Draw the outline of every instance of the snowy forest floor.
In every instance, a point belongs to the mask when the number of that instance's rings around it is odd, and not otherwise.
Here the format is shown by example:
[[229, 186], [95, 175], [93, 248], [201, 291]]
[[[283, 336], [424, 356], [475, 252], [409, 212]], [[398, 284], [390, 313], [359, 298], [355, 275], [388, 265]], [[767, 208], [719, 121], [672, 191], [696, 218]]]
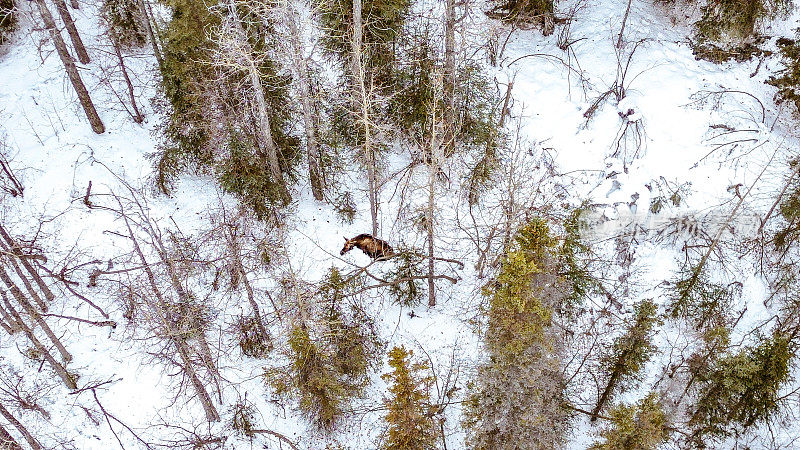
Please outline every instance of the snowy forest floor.
[[[522, 175], [542, 183], [521, 192], [530, 205], [575, 206], [586, 200], [599, 207], [595, 225], [586, 231], [587, 238], [603, 247], [622, 229], [653, 229], [672, 224], [674, 232], [664, 245], [643, 238], [632, 254], [629, 301], [663, 296], [662, 282], [679, 268], [683, 235], [714, 234], [741, 193], [753, 186], [752, 221], [738, 220], [737, 227], [755, 227], [776, 186], [759, 181], [784, 170], [777, 160], [798, 144], [792, 112], [773, 103], [775, 89], [763, 83], [778, 67], [776, 58], [718, 65], [695, 59], [688, 41], [690, 30], [684, 10], [667, 10], [645, 2], [633, 2], [620, 49], [615, 46], [627, 2], [620, 0], [582, 0], [574, 21], [546, 38], [535, 30], [508, 31], [484, 17], [475, 19], [482, 31], [473, 39], [495, 39], [500, 50], [495, 67], [485, 64], [502, 94], [513, 81], [510, 134], [519, 138], [520, 150], [500, 169], [509, 173], [495, 185]], [[82, 74], [108, 130], [95, 136], [85, 120], [51, 43], [31, 20], [30, 3], [24, 3], [21, 29], [0, 50], [0, 139], [14, 171], [25, 188], [23, 196], [0, 196], [0, 222], [17, 237], [33, 240], [55, 270], [97, 260], [90, 266], [112, 271], [118, 255], [129, 252], [122, 219], [101, 206], [114, 206], [111, 192], [130, 200], [130, 185], [158, 226], [201, 240], [223, 211], [234, 211], [236, 200], [221, 191], [211, 176], [184, 175], [170, 198], [154, 190], [152, 155], [157, 149], [159, 117], [148, 100], [141, 103], [146, 122], [138, 126], [120, 106], [121, 74], [108, 70], [114, 57], [102, 37], [92, 11], [98, 6], [88, 1], [73, 13], [94, 60]], [[234, 405], [245, 398], [256, 407], [258, 428], [279, 432], [302, 448], [315, 449], [336, 443], [350, 449], [372, 449], [383, 428], [380, 408], [386, 385], [380, 377], [389, 367], [378, 368], [365, 397], [354, 404], [354, 418], [333, 437], [317, 436], [292, 408], [276, 404], [263, 376], [265, 366], [281, 363], [279, 354], [264, 361], [243, 357], [226, 333], [247, 307], [244, 300], [213, 292], [208, 273], [196, 276], [194, 294], [214, 299], [213, 342], [220, 349], [217, 363], [224, 381], [218, 400], [223, 420], [211, 426], [204, 423], [200, 406], [178, 387], [178, 377], [149, 353], [152, 343], [124, 317], [126, 308], [112, 284], [87, 287], [91, 270], [84, 267], [69, 275], [76, 289], [99, 306], [119, 325], [113, 329], [51, 316], [52, 323], [74, 358], [69, 369], [79, 375], [78, 387], [98, 386], [71, 394], [26, 354], [24, 338], [0, 334], [0, 365], [18, 371], [21, 390], [34, 393], [49, 417], [31, 409], [18, 417], [49, 448], [97, 449], [141, 447], [140, 439], [169, 446], [188, 435], [228, 435], [229, 448], [280, 448], [276, 436], [262, 433], [252, 441], [229, 430]], [[381, 290], [372, 291], [366, 305], [389, 349], [401, 344], [430, 359], [440, 378], [451, 376], [462, 391], [482, 353], [473, 321], [489, 274], [475, 269], [478, 256], [466, 225], [467, 205], [455, 161], [443, 169], [454, 177], [437, 190], [438, 219], [437, 244], [441, 257], [463, 261], [464, 268], [442, 262], [438, 270], [459, 281], [438, 280], [436, 308], [395, 306]], [[287, 275], [311, 282], [320, 280], [332, 265], [346, 271], [370, 263], [359, 251], [339, 257], [343, 236], [350, 237], [369, 230], [369, 210], [362, 173], [354, 169], [347, 174], [347, 188], [353, 191], [358, 213], [353, 224], [343, 223], [331, 206], [314, 201], [304, 179], [295, 188], [295, 200], [286, 213], [277, 266], [263, 271], [254, 281], [258, 289], [277, 291]], [[399, 151], [388, 156], [385, 174], [396, 174], [381, 188], [380, 236], [395, 246], [423, 249], [425, 236], [412, 224], [413, 205], [423, 201], [420, 189], [425, 169], [405, 170], [411, 159]], [[126, 56], [140, 100], [159, 97], [155, 62], [148, 54]], [[102, 320], [99, 312], [62, 288], [50, 308], [51, 314]], [[742, 304], [753, 318], [766, 316], [764, 282], [752, 275], [743, 279]], [[574, 419], [570, 448], [586, 448], [596, 437], [597, 427], [580, 415]], [[457, 400], [446, 410], [447, 449], [464, 448]], [[770, 36], [791, 35], [794, 18], [773, 25]], [[627, 96], [618, 103], [613, 94], [597, 104], [596, 100], [613, 86], [624, 87]], [[490, 223], [503, 213], [490, 206], [480, 210], [479, 222]], [[681, 198], [653, 213], [650, 206], [675, 194]], [[799, 429], [786, 427], [776, 441], [789, 442]], [[648, 377], [655, 377], [664, 360], [651, 361]], [[260, 224], [250, 224], [252, 234], [268, 239]], [[119, 419], [104, 424], [99, 408]], [[594, 401], [589, 391], [577, 396], [589, 405]], [[83, 203], [90, 185], [92, 208]], [[769, 446], [756, 435], [753, 446]], [[558, 47], [559, 41], [571, 43], [566, 51]], [[666, 327], [659, 342], [670, 341]], [[567, 11], [575, 2], [565, 2], [559, 7]]]

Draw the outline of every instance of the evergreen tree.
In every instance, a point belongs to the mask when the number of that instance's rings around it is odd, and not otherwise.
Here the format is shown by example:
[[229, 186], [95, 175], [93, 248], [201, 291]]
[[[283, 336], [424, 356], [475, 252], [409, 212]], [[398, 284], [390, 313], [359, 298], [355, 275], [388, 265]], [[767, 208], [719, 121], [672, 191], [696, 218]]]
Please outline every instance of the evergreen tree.
[[761, 338], [755, 343], [720, 358], [709, 372], [698, 374], [698, 394], [689, 423], [692, 430], [691, 438], [692, 444], [700, 448], [705, 448], [711, 440], [732, 435], [736, 428], [745, 429], [767, 421], [779, 410], [779, 390], [789, 378], [790, 362], [794, 355], [791, 348], [789, 336], [777, 333], [770, 337]]
[[[403, 37], [400, 43], [402, 58], [396, 61], [394, 92], [388, 106], [389, 118], [407, 135], [407, 139], [413, 143], [426, 142], [430, 140], [432, 126], [440, 127], [445, 120], [453, 120], [449, 135], [443, 137], [447, 149], [446, 156], [450, 157], [457, 148], [463, 152], [470, 150], [484, 152], [498, 145], [501, 137], [494, 107], [498, 100], [488, 82], [486, 73], [473, 61], [461, 61], [451, 80], [436, 79], [446, 75], [444, 61], [436, 49], [439, 37], [431, 34], [432, 25], [424, 23], [411, 28]], [[448, 88], [451, 92], [448, 103]], [[439, 123], [432, 123], [434, 117]]]
[[[391, 86], [396, 55], [397, 42], [401, 35], [411, 6], [411, 0], [363, 0], [361, 17], [362, 29], [361, 42], [363, 66], [368, 78], [373, 80], [378, 87]], [[345, 0], [325, 0], [318, 3], [321, 27], [324, 32], [323, 43], [326, 50], [340, 61], [348, 72], [352, 49], [351, 45], [353, 34], [353, 2]]]
[[[784, 38], [779, 38], [776, 42], [782, 58], [783, 68], [777, 71], [776, 76], [771, 76], [767, 83], [778, 88], [778, 92], [775, 98], [778, 103], [786, 101], [793, 103], [797, 111], [800, 111], [800, 44], [795, 40]], [[798, 193], [796, 184], [789, 198], [789, 202], [793, 200], [795, 204], [790, 207], [788, 201], [784, 201], [784, 205], [792, 211], [791, 215], [796, 215], [798, 203]], [[795, 159], [791, 165], [794, 170], [797, 166], [797, 162]], [[798, 227], [794, 226], [792, 227], [796, 231]]]
[[388, 287], [388, 291], [394, 302], [403, 306], [412, 308], [420, 305], [426, 293], [422, 281], [424, 274], [419, 265], [423, 260], [411, 250], [407, 249], [396, 249], [396, 255], [391, 262], [393, 266], [387, 274], [386, 279], [392, 283]]
[[[772, 239], [774, 250], [780, 253], [781, 259], [795, 256], [793, 252], [789, 253], [790, 249], [796, 248], [800, 234], [800, 183], [795, 178], [800, 168], [800, 159], [794, 157], [789, 161], [788, 168], [791, 174], [785, 185], [785, 195], [778, 199], [781, 222]], [[784, 99], [795, 101], [795, 105], [800, 104], [800, 95], [794, 94], [800, 80], [800, 48], [795, 44], [790, 45], [784, 42], [785, 55], [793, 62], [784, 72], [784, 82], [780, 93]]]
[[146, 43], [147, 37], [144, 21], [148, 19], [141, 8], [138, 0], [104, 0], [100, 9], [101, 15], [109, 30], [112, 40], [123, 48], [140, 47]]
[[708, 266], [699, 264], [686, 269], [682, 270], [677, 279], [669, 284], [671, 300], [666, 311], [670, 318], [684, 320], [691, 324], [695, 330], [702, 331], [720, 327], [726, 328], [732, 313], [733, 302], [741, 294], [741, 283], [724, 284], [711, 281], [707, 274]]
[[734, 302], [741, 293], [741, 283], [724, 284], [711, 281], [705, 272], [710, 268], [707, 264], [702, 266], [698, 265], [683, 270], [674, 281], [668, 285], [671, 298], [667, 308], [667, 317], [679, 324], [683, 323], [689, 326], [689, 332], [693, 335], [694, 346], [684, 363], [671, 369], [674, 375], [681, 366], [689, 373], [681, 393], [677, 393], [676, 402], [681, 403], [702, 373], [708, 373], [730, 344], [730, 336], [734, 323]]
[[345, 399], [350, 395], [359, 391], [357, 387], [342, 380], [333, 365], [329, 363], [330, 355], [320, 343], [313, 341], [306, 327], [302, 326], [293, 327], [289, 341], [291, 365], [288, 381], [274, 375], [276, 377], [270, 380], [279, 395], [293, 394], [299, 396], [299, 410], [319, 428], [328, 431], [332, 430], [339, 420], [341, 416]]
[[393, 369], [390, 373], [383, 375], [383, 379], [390, 383], [389, 389], [390, 397], [384, 401], [388, 410], [385, 419], [389, 426], [386, 442], [382, 445], [385, 450], [427, 450], [435, 448], [436, 440], [435, 422], [430, 410], [430, 400], [428, 392], [428, 387], [432, 380], [421, 373], [429, 368], [423, 363], [412, 363], [413, 352], [402, 347], [394, 347], [389, 353], [389, 366]]
[[355, 398], [362, 394], [367, 384], [367, 370], [372, 366], [375, 352], [380, 351], [367, 346], [375, 345], [369, 336], [362, 334], [363, 329], [351, 323], [342, 323], [327, 330], [336, 335], [327, 335], [321, 332], [319, 337], [312, 337], [307, 326], [303, 324], [293, 327], [288, 341], [289, 347], [288, 355], [290, 362], [289, 367], [267, 371], [267, 379], [279, 397], [298, 400], [298, 406], [303, 415], [318, 429], [328, 433], [333, 431], [343, 418], [346, 406]]
[[486, 13], [491, 17], [496, 18], [509, 23], [531, 23], [541, 28], [543, 34], [548, 35], [552, 34], [554, 30], [554, 24], [555, 0], [498, 0], [491, 3], [493, 7]]
[[290, 199], [287, 179], [291, 181], [291, 171], [299, 156], [299, 140], [288, 132], [292, 110], [286, 107], [290, 78], [282, 74], [280, 67], [269, 56], [271, 29], [247, 4], [220, 4], [187, 0], [168, 0], [174, 16], [164, 33], [164, 63], [162, 69], [164, 91], [171, 107], [167, 121], [163, 129], [165, 140], [157, 165], [158, 185], [163, 192], [168, 192], [177, 175], [188, 169], [216, 172], [221, 185], [253, 210], [257, 217], [263, 218], [273, 206], [286, 204]]
[[606, 385], [592, 413], [591, 420], [595, 421], [606, 404], [613, 396], [618, 391], [628, 382], [635, 379], [649, 360], [655, 348], [652, 342], [655, 327], [659, 322], [657, 312], [658, 308], [652, 300], [645, 300], [634, 306], [634, 321], [621, 336], [615, 339], [610, 351], [602, 359], [604, 375], [607, 380]]
[[193, 0], [168, 0], [164, 3], [172, 10], [172, 18], [162, 32], [164, 64], [161, 68], [163, 91], [169, 103], [168, 117], [162, 129], [165, 139], [157, 163], [157, 185], [162, 192], [168, 193], [178, 175], [190, 167], [199, 168], [210, 164], [214, 161], [212, 135], [209, 124], [216, 118], [211, 115], [220, 108], [210, 103], [214, 98], [204, 93], [212, 88], [213, 71], [210, 65], [199, 63], [211, 60], [213, 44], [208, 38], [208, 29], [219, 26], [219, 18], [208, 10], [218, 4], [215, 0], [208, 2]]
[[327, 433], [331, 433], [343, 419], [346, 408], [353, 399], [361, 395], [369, 382], [369, 372], [378, 364], [384, 345], [375, 331], [373, 320], [356, 304], [346, 304], [350, 292], [358, 286], [358, 281], [352, 279], [344, 280], [337, 268], [332, 268], [320, 287], [320, 304], [324, 305], [324, 309], [291, 327], [287, 344], [288, 367], [267, 370], [267, 380], [278, 396], [287, 399], [298, 399], [299, 410], [318, 429]]
[[589, 449], [594, 450], [655, 450], [669, 438], [669, 430], [666, 417], [656, 397], [654, 392], [633, 405], [620, 404], [614, 407], [609, 413], [611, 424], [600, 433], [601, 441], [594, 443]]
[[700, 40], [718, 42], [725, 48], [734, 47], [753, 40], [758, 34], [758, 27], [766, 21], [791, 11], [792, 5], [792, 0], [721, 0], [710, 2], [702, 8], [703, 16], [695, 25]]
[[355, 155], [366, 171], [368, 185], [367, 192], [370, 203], [371, 228], [373, 236], [378, 234], [378, 213], [380, 182], [379, 163], [380, 153], [386, 144], [380, 133], [380, 127], [385, 119], [381, 103], [394, 92], [395, 65], [397, 57], [396, 50], [411, 4], [410, 0], [322, 0], [316, 3], [323, 32], [322, 42], [325, 49], [339, 64], [343, 72], [344, 99], [336, 105], [332, 114], [332, 127], [341, 143], [356, 150]]
[[551, 325], [553, 310], [568, 294], [569, 288], [557, 274], [557, 264], [553, 256], [556, 240], [550, 234], [549, 228], [543, 220], [535, 219], [519, 230], [505, 257], [496, 281], [484, 289], [490, 300], [485, 344], [489, 359], [478, 368], [477, 377], [472, 381], [465, 408], [464, 426], [467, 432], [467, 445], [471, 448], [483, 450], [496, 449], [517, 449], [523, 442], [531, 448], [551, 449], [560, 447], [566, 442], [569, 415], [564, 392], [566, 384], [561, 367], [562, 343]]
[[584, 219], [591, 208], [587, 202], [572, 210], [563, 222], [563, 237], [557, 251], [561, 269], [560, 273], [570, 287], [570, 294], [556, 307], [556, 312], [569, 318], [574, 316], [578, 311], [584, 300], [591, 295], [601, 291], [601, 284], [593, 274], [594, 268], [589, 265], [594, 258], [592, 247], [584, 239], [582, 235], [585, 224]]

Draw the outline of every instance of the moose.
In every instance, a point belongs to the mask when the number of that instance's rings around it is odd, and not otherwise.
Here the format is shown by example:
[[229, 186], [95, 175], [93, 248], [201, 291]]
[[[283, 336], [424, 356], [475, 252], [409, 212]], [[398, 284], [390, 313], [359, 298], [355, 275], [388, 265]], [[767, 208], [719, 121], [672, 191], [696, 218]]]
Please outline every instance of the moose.
[[359, 235], [351, 239], [344, 238], [346, 242], [339, 255], [343, 255], [356, 247], [373, 259], [385, 258], [394, 255], [394, 250], [387, 242], [380, 239], [376, 238], [369, 234], [359, 234]]

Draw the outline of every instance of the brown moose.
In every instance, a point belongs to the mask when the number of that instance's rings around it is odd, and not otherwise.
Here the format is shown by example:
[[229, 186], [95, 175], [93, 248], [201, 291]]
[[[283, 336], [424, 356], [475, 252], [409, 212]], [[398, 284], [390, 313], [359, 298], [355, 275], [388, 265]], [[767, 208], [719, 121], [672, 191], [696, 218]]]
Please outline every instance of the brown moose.
[[393, 248], [385, 241], [374, 237], [369, 234], [361, 234], [351, 239], [344, 238], [346, 242], [339, 255], [343, 255], [351, 250], [355, 247], [359, 248], [364, 253], [374, 259], [389, 257], [394, 254]]

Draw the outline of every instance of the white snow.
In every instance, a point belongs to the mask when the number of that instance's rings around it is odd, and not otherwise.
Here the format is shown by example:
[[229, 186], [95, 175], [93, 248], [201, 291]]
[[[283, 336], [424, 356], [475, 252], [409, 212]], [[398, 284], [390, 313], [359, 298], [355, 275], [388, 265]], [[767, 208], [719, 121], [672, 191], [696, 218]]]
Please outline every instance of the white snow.
[[[589, 0], [571, 25], [569, 55], [557, 47], [557, 32], [548, 38], [533, 30], [515, 30], [497, 67], [487, 69], [502, 86], [513, 80], [513, 119], [531, 148], [529, 167], [551, 157], [555, 177], [541, 187], [542, 193], [530, 192], [532, 205], [544, 206], [542, 199], [560, 199], [575, 206], [583, 198], [601, 206], [603, 228], [587, 233], [601, 242], [616, 229], [634, 223], [662, 223], [697, 212], [716, 211], [702, 231], [714, 233], [734, 198], [729, 188], [740, 183], [743, 191], [751, 186], [775, 152], [798, 147], [790, 112], [774, 106], [774, 89], [762, 82], [779, 67], [776, 58], [767, 59], [754, 77], [757, 61], [716, 65], [695, 59], [687, 42], [687, 25], [672, 26], [668, 14], [646, 2], [633, 2], [621, 50], [614, 47], [627, 1]], [[26, 188], [23, 197], [0, 196], [0, 221], [18, 236], [33, 238], [54, 266], [97, 259], [104, 263], [129, 249], [129, 242], [117, 235], [124, 225], [107, 211], [86, 208], [82, 203], [89, 181], [99, 204], [110, 204], [104, 194], [125, 191], [118, 177], [145, 191], [150, 214], [166, 229], [174, 220], [185, 234], [199, 233], [222, 204], [233, 206], [236, 200], [220, 192], [210, 177], [184, 176], [172, 197], [159, 196], [152, 187], [152, 163], [147, 157], [156, 151], [158, 115], [147, 100], [160, 94], [153, 58], [144, 54], [127, 58], [147, 121], [137, 126], [122, 109], [100, 70], [112, 62], [94, 15], [96, 4], [89, 2], [73, 13], [94, 61], [80, 70], [108, 130], [102, 136], [92, 133], [51, 44], [29, 19], [31, 2], [19, 2], [25, 12], [22, 28], [0, 54], [0, 142], [6, 143], [11, 165]], [[96, 392], [104, 407], [145, 439], [168, 440], [182, 431], [162, 426], [166, 422], [199, 432], [230, 434], [230, 407], [244, 396], [259, 409], [258, 426], [283, 433], [303, 448], [318, 449], [335, 442], [351, 449], [373, 448], [382, 426], [378, 407], [386, 389], [379, 372], [357, 409], [368, 410], [331, 440], [314, 435], [298, 413], [275, 404], [262, 376], [264, 367], [279, 360], [255, 361], [242, 356], [231, 346], [218, 360], [227, 383], [219, 407], [223, 422], [205, 426], [201, 406], [186, 394], [174, 395], [175, 382], [168, 367], [147, 357], [147, 342], [130, 339], [139, 335], [128, 325], [114, 293], [85, 288], [87, 280], [79, 278], [80, 290], [100, 304], [119, 325], [114, 331], [54, 318], [74, 359], [69, 368], [80, 375], [79, 386], [105, 382]], [[460, 394], [480, 353], [480, 339], [469, 320], [477, 314], [481, 286], [489, 280], [476, 273], [476, 252], [467, 231], [456, 225], [456, 216], [463, 219], [467, 207], [456, 180], [436, 192], [441, 231], [436, 242], [444, 257], [465, 261], [464, 270], [443, 264], [438, 269], [460, 280], [456, 285], [440, 282], [437, 308], [399, 308], [377, 290], [367, 302], [389, 347], [403, 344], [422, 357], [424, 348], [443, 377], [453, 356], [460, 361]], [[86, 411], [98, 409], [90, 391], [71, 394], [19, 351], [28, 347], [23, 337], [0, 334], [0, 365], [19, 369], [25, 389], [36, 391], [50, 420], [33, 411], [17, 411], [20, 419], [49, 448], [108, 449], [119, 445], [108, 425]], [[358, 202], [358, 215], [353, 225], [341, 224], [331, 207], [314, 201], [302, 176], [287, 221], [285, 269], [308, 281], [320, 280], [330, 266], [347, 269], [368, 264], [368, 258], [356, 251], [339, 258], [342, 239], [369, 230], [369, 214], [362, 175], [353, 171], [349, 182]], [[426, 176], [424, 166], [416, 173], [391, 179], [382, 189], [380, 236], [392, 243], [422, 248], [425, 238], [410, 222], [414, 211], [401, 211], [398, 190], [410, 189], [407, 195], [422, 205], [424, 194], [415, 192], [415, 181]], [[646, 242], [636, 248], [635, 277], [631, 299], [662, 297], [661, 281], [672, 278], [680, 253], [676, 248]], [[771, 314], [762, 304], [767, 290], [759, 278], [741, 279], [750, 321]], [[208, 292], [220, 308], [213, 339], [248, 307], [244, 298], [227, 298]], [[51, 313], [100, 320], [98, 313], [66, 293], [53, 302]], [[662, 194], [658, 187], [684, 185], [687, 189], [679, 206], [668, 202], [659, 214], [650, 213], [651, 200]], [[587, 122], [584, 114], [597, 97], [617, 83], [629, 57], [631, 62], [624, 79], [625, 96], [619, 100], [612, 93]], [[459, 404], [447, 411], [448, 449], [463, 448]], [[577, 416], [570, 448], [587, 448], [598, 429]], [[278, 448], [275, 439], [261, 434], [251, 443], [246, 438], [230, 437], [226, 448]], [[746, 143], [711, 151], [728, 139], [716, 125], [732, 126]], [[126, 448], [138, 448], [141, 444], [119, 423], [110, 424]], [[409, 164], [407, 155], [391, 154], [386, 174]], [[501, 212], [489, 207], [481, 209], [480, 223], [491, 223]], [[771, 32], [790, 35], [793, 20], [775, 23]], [[260, 288], [276, 287], [277, 273], [274, 278], [258, 280]], [[773, 187], [760, 182], [755, 187], [763, 199]], [[548, 170], [540, 165], [529, 179], [537, 179]], [[123, 86], [113, 77], [112, 84], [124, 98]], [[475, 26], [487, 26], [488, 19], [477, 16]], [[712, 94], [726, 89], [751, 94]], [[768, 169], [769, 174], [781, 173], [777, 163]], [[792, 438], [789, 429], [778, 439]], [[746, 205], [759, 212], [764, 205]], [[655, 361], [650, 374], [660, 369]]]

